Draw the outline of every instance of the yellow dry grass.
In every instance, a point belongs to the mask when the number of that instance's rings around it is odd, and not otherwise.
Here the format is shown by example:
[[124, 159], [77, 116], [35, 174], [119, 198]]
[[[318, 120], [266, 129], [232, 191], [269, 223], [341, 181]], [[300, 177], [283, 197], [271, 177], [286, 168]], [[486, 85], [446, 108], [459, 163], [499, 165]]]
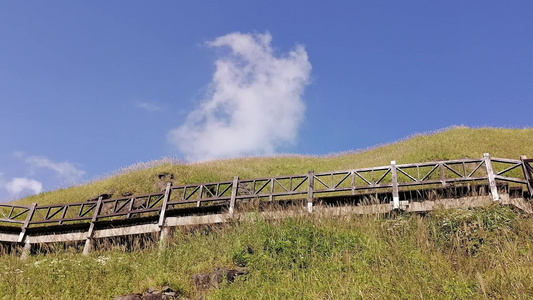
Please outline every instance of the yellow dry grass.
[[533, 157], [533, 129], [476, 128], [453, 127], [439, 132], [415, 135], [396, 142], [363, 150], [320, 156], [298, 155], [285, 155], [261, 157], [249, 157], [194, 163], [179, 163], [169, 158], [131, 166], [123, 169], [108, 177], [68, 188], [47, 192], [12, 202], [24, 205], [36, 203], [41, 205], [80, 202], [102, 193], [113, 193], [114, 198], [126, 193], [140, 194], [159, 191], [156, 184], [159, 180], [157, 175], [161, 173], [171, 173], [175, 175], [174, 184], [186, 184], [230, 180], [235, 176], [242, 178], [263, 177], [281, 175], [302, 174], [313, 168], [316, 172], [388, 165], [392, 159], [399, 164], [463, 158], [480, 158], [486, 151], [494, 157], [501, 157], [517, 159], [522, 155]]

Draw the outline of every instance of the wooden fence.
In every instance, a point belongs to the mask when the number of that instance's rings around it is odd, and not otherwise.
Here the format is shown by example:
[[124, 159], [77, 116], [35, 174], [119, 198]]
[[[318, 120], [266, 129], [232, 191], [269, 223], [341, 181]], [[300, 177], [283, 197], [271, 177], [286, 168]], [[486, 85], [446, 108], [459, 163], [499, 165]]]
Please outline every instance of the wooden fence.
[[434, 185], [447, 186], [468, 182], [484, 182], [488, 184], [492, 200], [499, 201], [500, 197], [497, 187], [497, 182], [506, 182], [521, 186], [529, 195], [533, 195], [533, 168], [531, 164], [533, 160], [523, 156], [518, 160], [502, 158], [494, 158], [485, 153], [481, 159], [461, 159], [408, 164], [397, 164], [393, 161], [387, 166], [317, 173], [310, 171], [306, 174], [247, 179], [234, 178], [228, 181], [173, 186], [169, 183], [163, 192], [112, 199], [101, 199], [75, 203], [51, 205], [34, 205], [28, 206], [0, 204], [0, 223], [13, 227], [11, 232], [19, 232], [15, 241], [12, 234], [0, 234], [0, 242], [10, 242], [25, 243], [28, 228], [47, 226], [59, 227], [70, 224], [88, 223], [89, 227], [86, 235], [87, 243], [92, 240], [95, 225], [102, 221], [111, 222], [127, 219], [133, 221], [147, 216], [157, 219], [157, 226], [163, 230], [168, 212], [178, 210], [184, 207], [202, 207], [214, 204], [227, 206], [228, 216], [232, 217], [239, 202], [254, 199], [269, 201], [291, 198], [307, 199], [307, 211], [313, 212], [313, 199], [325, 195], [354, 195], [370, 190], [388, 190], [393, 194], [390, 203], [391, 210], [397, 210], [409, 204], [409, 199], [400, 199], [400, 189], [415, 189]]

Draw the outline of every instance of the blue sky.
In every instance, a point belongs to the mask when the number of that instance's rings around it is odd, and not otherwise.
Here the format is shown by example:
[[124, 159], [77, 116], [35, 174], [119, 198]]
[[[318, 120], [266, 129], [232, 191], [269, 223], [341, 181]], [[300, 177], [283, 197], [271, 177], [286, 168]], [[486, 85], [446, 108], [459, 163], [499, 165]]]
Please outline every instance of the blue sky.
[[363, 148], [399, 139], [414, 133], [430, 131], [454, 125], [510, 127], [531, 127], [533, 83], [533, 1], [523, 1], [307, 1], [148, 1], [1, 1], [0, 9], [0, 199], [9, 200], [25, 195], [78, 183], [134, 163], [169, 156], [192, 160], [275, 153], [323, 154]]

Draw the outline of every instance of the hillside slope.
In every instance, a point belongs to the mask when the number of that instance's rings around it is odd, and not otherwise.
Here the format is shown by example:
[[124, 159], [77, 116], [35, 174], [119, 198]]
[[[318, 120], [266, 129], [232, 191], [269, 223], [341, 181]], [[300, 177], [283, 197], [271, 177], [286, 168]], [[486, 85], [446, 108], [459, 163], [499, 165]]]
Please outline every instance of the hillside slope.
[[[460, 209], [413, 214], [332, 217], [317, 214], [280, 220], [253, 219], [220, 225], [176, 229], [170, 238], [168, 247], [161, 250], [149, 235], [101, 240], [89, 257], [80, 253], [81, 243], [41, 246], [51, 253], [32, 255], [25, 262], [16, 255], [0, 255], [0, 299], [110, 299], [123, 294], [142, 293], [151, 287], [159, 289], [168, 284], [185, 299], [515, 299], [530, 299], [533, 292], [533, 217], [496, 204], [492, 206], [472, 210]], [[497, 157], [517, 158], [521, 155], [533, 156], [533, 129], [473, 129], [460, 127], [433, 134], [415, 136], [402, 141], [364, 151], [320, 157], [294, 156], [245, 158], [190, 164], [152, 163], [142, 166], [134, 166], [108, 178], [79, 186], [22, 199], [18, 203], [64, 203], [83, 200], [100, 193], [113, 191], [115, 195], [125, 192], [142, 193], [156, 189], [157, 175], [164, 172], [174, 173], [176, 184], [228, 179], [235, 175], [249, 177], [302, 173], [310, 169], [321, 171], [387, 165], [392, 160], [402, 163], [469, 157], [479, 158], [486, 151]], [[232, 283], [225, 282], [204, 292], [195, 288], [194, 274], [211, 272], [214, 268], [245, 266], [249, 272]]]
[[416, 135], [397, 142], [365, 150], [324, 156], [288, 155], [265, 157], [254, 157], [231, 159], [189, 164], [175, 163], [165, 160], [135, 165], [107, 178], [60, 190], [48, 192], [18, 200], [17, 204], [54, 204], [84, 201], [101, 193], [112, 193], [114, 198], [126, 193], [139, 194], [158, 191], [158, 174], [171, 172], [174, 176], [173, 184], [182, 184], [228, 180], [235, 176], [247, 178], [306, 173], [310, 168], [317, 172], [386, 165], [393, 159], [400, 164], [435, 160], [465, 158], [480, 158], [486, 151], [494, 157], [517, 158], [521, 155], [533, 156], [533, 129], [511, 129], [454, 127], [437, 133]]
[[[104, 247], [88, 256], [61, 245], [49, 246], [56, 251], [45, 255], [33, 255], [24, 262], [14, 255], [0, 255], [0, 299], [112, 299], [116, 296], [144, 292], [152, 286], [159, 290], [168, 284], [185, 299], [488, 299], [530, 299], [533, 294], [533, 236], [533, 219], [504, 207], [496, 205], [475, 210], [434, 211], [426, 215], [400, 215], [395, 218], [364, 216], [331, 217], [314, 215], [275, 221], [257, 220], [216, 226], [176, 230], [168, 248], [161, 252], [156, 245], [146, 246], [145, 240], [134, 238], [126, 245], [118, 240], [103, 240]], [[231, 284], [223, 283], [219, 289], [212, 288], [205, 292], [197, 289], [193, 278], [195, 274], [212, 272], [215, 268], [245, 266], [249, 272]]]

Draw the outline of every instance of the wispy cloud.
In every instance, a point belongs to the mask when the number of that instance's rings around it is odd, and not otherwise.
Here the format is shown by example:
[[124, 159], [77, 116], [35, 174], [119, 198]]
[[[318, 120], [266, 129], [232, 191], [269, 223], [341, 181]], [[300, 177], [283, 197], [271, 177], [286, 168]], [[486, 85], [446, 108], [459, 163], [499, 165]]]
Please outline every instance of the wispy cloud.
[[163, 109], [158, 105], [154, 103], [146, 102], [138, 102], [137, 104], [136, 102], [136, 107], [140, 108], [147, 111], [152, 112], [159, 111]]
[[27, 178], [14, 178], [5, 184], [5, 187], [11, 195], [18, 195], [25, 191], [29, 191], [33, 194], [38, 194], [42, 191], [43, 187], [42, 183], [36, 180]]
[[17, 155], [30, 165], [32, 169], [42, 168], [51, 170], [56, 173], [57, 176], [63, 180], [69, 183], [74, 183], [80, 181], [85, 173], [83, 170], [79, 169], [73, 164], [67, 161], [61, 162], [55, 162], [46, 157], [42, 156], [31, 156], [25, 157], [20, 153], [15, 155]]
[[286, 55], [277, 55], [271, 45], [272, 37], [269, 33], [256, 34], [232, 33], [217, 38], [207, 44], [212, 47], [229, 48], [230, 52], [216, 60], [215, 65], [216, 69], [210, 84], [210, 93], [197, 109], [189, 113], [184, 125], [169, 132], [169, 140], [190, 160], [201, 160], [255, 154], [273, 154], [279, 146], [295, 141], [304, 116], [305, 106], [302, 97], [305, 88], [309, 82], [311, 67], [307, 54], [303, 46], [298, 45]]

